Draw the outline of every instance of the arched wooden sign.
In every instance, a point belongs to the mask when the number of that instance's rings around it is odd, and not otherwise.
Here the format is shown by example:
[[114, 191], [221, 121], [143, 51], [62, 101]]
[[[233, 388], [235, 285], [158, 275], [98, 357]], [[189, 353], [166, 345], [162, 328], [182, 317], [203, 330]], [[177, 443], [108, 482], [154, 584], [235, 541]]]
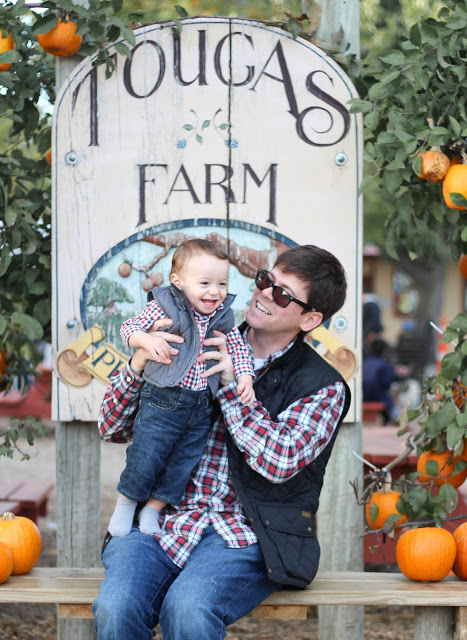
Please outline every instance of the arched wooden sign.
[[109, 374], [124, 363], [128, 353], [119, 337], [120, 322], [140, 311], [146, 303], [146, 290], [156, 283], [166, 282], [172, 253], [177, 244], [192, 236], [207, 236], [226, 246], [231, 264], [229, 289], [237, 295], [235, 311], [240, 322], [252, 290], [252, 277], [259, 266], [270, 267], [278, 253], [295, 244], [314, 243], [337, 254], [348, 273], [349, 291], [346, 305], [319, 337], [320, 349], [346, 371], [355, 399], [347, 421], [356, 421], [360, 385], [352, 353], [359, 353], [360, 268], [362, 213], [358, 187], [362, 170], [361, 121], [348, 113], [348, 100], [357, 94], [345, 73], [317, 47], [280, 29], [265, 24], [241, 19], [209, 18], [184, 19], [180, 37], [175, 37], [169, 24], [154, 24], [138, 29], [131, 61], [115, 52], [116, 71], [106, 80], [104, 67], [94, 67], [92, 58], [85, 59], [70, 75], [56, 100], [53, 129], [54, 230], [53, 257], [53, 341], [56, 359], [53, 418], [60, 421], [95, 420]]

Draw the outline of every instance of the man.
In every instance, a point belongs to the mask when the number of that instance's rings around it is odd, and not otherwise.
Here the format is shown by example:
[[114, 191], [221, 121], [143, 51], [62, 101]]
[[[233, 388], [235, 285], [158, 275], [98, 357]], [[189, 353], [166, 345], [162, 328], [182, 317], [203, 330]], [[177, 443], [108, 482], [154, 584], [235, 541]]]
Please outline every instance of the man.
[[[339, 427], [350, 404], [350, 392], [342, 377], [303, 341], [303, 336], [339, 310], [345, 300], [346, 282], [343, 266], [332, 254], [312, 245], [293, 248], [280, 254], [271, 272], [258, 270], [256, 286], [244, 324], [240, 329], [254, 360], [256, 401], [250, 406], [242, 405], [236, 392], [232, 363], [222, 335], [210, 340], [219, 350], [204, 355], [219, 361], [208, 373], [221, 372], [221, 387], [217, 394], [220, 414], [213, 424], [203, 456], [192, 473], [190, 482], [180, 505], [168, 508], [161, 524], [162, 534], [155, 537], [141, 534], [135, 526], [125, 538], [112, 538], [102, 554], [106, 575], [93, 609], [99, 640], [145, 640], [153, 637], [153, 628], [159, 623], [164, 640], [212, 640], [225, 637], [225, 627], [250, 612], [270, 594], [285, 585], [303, 588], [315, 577], [319, 560], [319, 546], [315, 534], [315, 518], [326, 465]], [[139, 349], [121, 373], [115, 376], [104, 398], [99, 421], [101, 438], [115, 441], [128, 441], [142, 383], [141, 374], [148, 356]], [[181, 342], [177, 336], [166, 334], [168, 342]]]

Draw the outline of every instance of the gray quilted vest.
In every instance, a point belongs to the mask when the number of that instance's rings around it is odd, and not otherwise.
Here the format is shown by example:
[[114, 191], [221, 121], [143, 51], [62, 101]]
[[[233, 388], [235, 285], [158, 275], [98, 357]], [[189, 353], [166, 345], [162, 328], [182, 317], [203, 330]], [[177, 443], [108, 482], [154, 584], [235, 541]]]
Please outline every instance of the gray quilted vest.
[[[177, 385], [188, 373], [198, 356], [200, 349], [200, 334], [190, 305], [181, 290], [172, 284], [169, 286], [153, 288], [148, 294], [148, 302], [155, 300], [166, 316], [173, 320], [172, 325], [160, 329], [183, 337], [185, 341], [181, 344], [173, 344], [175, 348], [179, 349], [179, 354], [172, 357], [172, 364], [167, 365], [153, 361], [147, 361], [142, 377], [148, 382], [158, 387], [172, 387]], [[235, 319], [231, 306], [235, 298], [234, 294], [228, 294], [223, 302], [223, 309], [217, 311], [215, 315], [210, 320], [205, 338], [214, 337], [213, 330], [217, 330], [227, 334], [235, 325]], [[214, 397], [219, 387], [220, 374], [214, 374], [206, 379]], [[216, 364], [217, 360], [207, 360], [206, 369]], [[204, 347], [205, 351], [217, 349], [214, 347]]]

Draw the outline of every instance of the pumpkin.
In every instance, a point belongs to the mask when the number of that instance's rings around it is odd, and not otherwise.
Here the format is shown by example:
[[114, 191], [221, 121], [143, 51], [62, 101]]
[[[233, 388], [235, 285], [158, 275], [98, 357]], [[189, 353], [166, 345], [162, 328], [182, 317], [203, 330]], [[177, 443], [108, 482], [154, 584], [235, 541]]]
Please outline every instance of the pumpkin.
[[52, 154], [50, 149], [44, 155], [44, 160], [45, 158], [48, 167], [51, 167]]
[[13, 566], [13, 558], [10, 550], [8, 546], [4, 543], [0, 541], [0, 584], [6, 581], [10, 576], [12, 572]]
[[417, 176], [428, 181], [437, 182], [442, 182], [450, 166], [450, 159], [443, 153], [439, 147], [434, 147], [424, 152], [421, 156], [421, 172]]
[[82, 42], [82, 35], [76, 34], [77, 24], [70, 20], [64, 23], [59, 17], [58, 23], [53, 29], [46, 33], [37, 35], [37, 39], [41, 47], [47, 52], [59, 57], [69, 57], [73, 55], [80, 49]]
[[405, 531], [398, 540], [396, 547], [396, 561], [401, 572], [409, 579], [420, 581], [436, 581], [444, 579], [452, 569], [456, 556], [456, 543], [452, 534], [445, 529], [436, 527], [422, 527]]
[[455, 205], [450, 198], [450, 194], [455, 193], [459, 193], [465, 197], [467, 197], [467, 164], [455, 164], [450, 167], [443, 181], [443, 196], [448, 208], [464, 210], [467, 208], [462, 205]]
[[[0, 53], [3, 53], [7, 51], [15, 49], [15, 43], [10, 33], [5, 37], [2, 36], [2, 33], [0, 29]], [[0, 71], [5, 71], [10, 68], [12, 63], [0, 63]]]
[[454, 531], [453, 535], [456, 545], [456, 555], [453, 567], [452, 568], [454, 574], [463, 580], [467, 580], [467, 521], [457, 527]]
[[[456, 473], [455, 468], [455, 464], [462, 458], [453, 456], [450, 451], [446, 450], [440, 454], [435, 451], [429, 450], [422, 453], [417, 462], [417, 470], [419, 473], [419, 481], [423, 483], [433, 481], [436, 486], [440, 486], [447, 483], [457, 488], [462, 485], [467, 477], [467, 468], [462, 471]], [[426, 470], [426, 464], [432, 460], [438, 463], [438, 474], [434, 477], [429, 475]]]
[[459, 269], [462, 275], [466, 280], [467, 278], [467, 254], [463, 254], [460, 258], [458, 263]]
[[[369, 503], [365, 505], [366, 520], [371, 529], [381, 529], [389, 516], [392, 514], [398, 514], [402, 516], [395, 524], [397, 525], [402, 524], [407, 521], [407, 516], [400, 514], [397, 508], [397, 503], [400, 497], [400, 493], [398, 491], [390, 489], [390, 485], [385, 483], [381, 491], [375, 491], [372, 495]], [[373, 520], [372, 514], [373, 508], [374, 504], [378, 509], [377, 513]]]
[[40, 532], [35, 523], [27, 517], [17, 516], [9, 512], [5, 512], [0, 520], [0, 541], [7, 545], [11, 552], [13, 559], [13, 565], [12, 574], [15, 575], [28, 573], [36, 564], [40, 556], [42, 545], [42, 540]]

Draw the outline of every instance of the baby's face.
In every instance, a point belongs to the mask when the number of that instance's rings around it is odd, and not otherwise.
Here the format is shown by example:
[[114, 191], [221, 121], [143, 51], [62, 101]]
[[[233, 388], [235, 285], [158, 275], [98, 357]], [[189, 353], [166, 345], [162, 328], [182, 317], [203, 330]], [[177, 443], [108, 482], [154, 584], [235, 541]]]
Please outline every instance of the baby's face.
[[172, 283], [182, 290], [190, 303], [199, 314], [208, 315], [214, 311], [223, 301], [226, 297], [227, 293], [229, 262], [207, 254], [195, 254], [183, 266], [179, 273], [172, 273], [171, 278]]

